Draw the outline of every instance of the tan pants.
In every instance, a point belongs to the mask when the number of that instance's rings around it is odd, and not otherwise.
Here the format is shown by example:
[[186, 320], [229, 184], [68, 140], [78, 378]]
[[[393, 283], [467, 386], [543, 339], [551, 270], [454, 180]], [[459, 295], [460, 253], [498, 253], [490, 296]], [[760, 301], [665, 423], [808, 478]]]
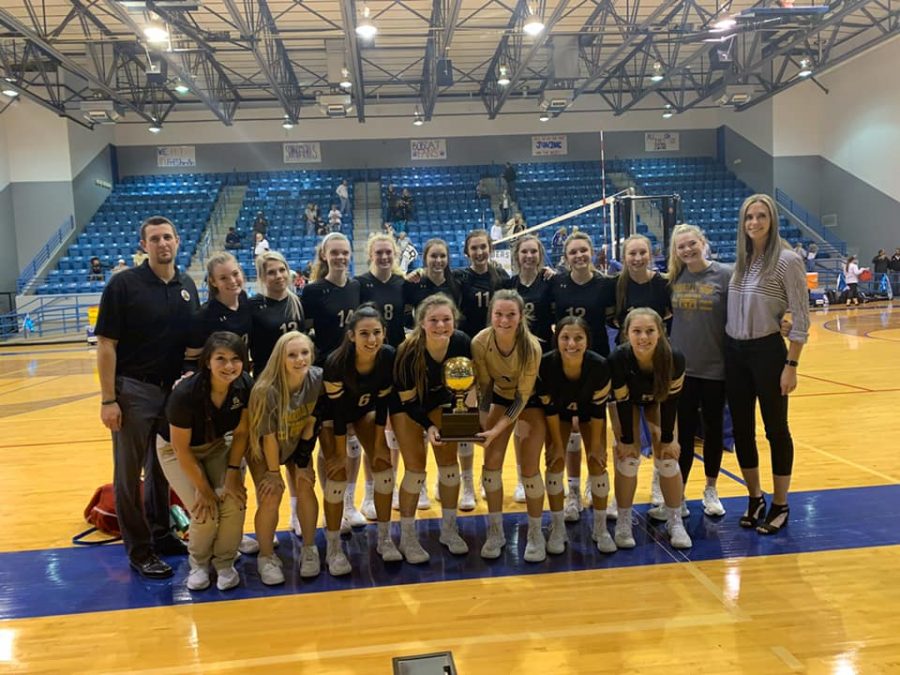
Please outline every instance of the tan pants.
[[[188, 549], [191, 568], [206, 568], [211, 561], [216, 570], [228, 569], [233, 565], [242, 536], [245, 511], [235, 499], [227, 498], [218, 502], [217, 517], [200, 524], [192, 518], [190, 523]], [[228, 459], [228, 445], [223, 438], [212, 443], [200, 446], [192, 446], [191, 450], [210, 484], [218, 495], [222, 495]], [[189, 510], [197, 497], [195, 486], [183, 470], [171, 445], [165, 444], [158, 448], [157, 453], [164, 473], [171, 487]]]

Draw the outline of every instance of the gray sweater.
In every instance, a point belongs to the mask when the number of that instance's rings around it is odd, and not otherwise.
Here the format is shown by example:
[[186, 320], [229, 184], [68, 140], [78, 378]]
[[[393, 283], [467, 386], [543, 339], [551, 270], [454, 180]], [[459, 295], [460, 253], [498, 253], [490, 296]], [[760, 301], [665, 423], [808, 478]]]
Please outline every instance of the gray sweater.
[[703, 379], [724, 381], [725, 377], [724, 360], [724, 348], [728, 286], [733, 271], [731, 266], [713, 261], [704, 271], [695, 274], [684, 268], [678, 278], [671, 283], [672, 295], [672, 312], [671, 345], [685, 355], [687, 376]]

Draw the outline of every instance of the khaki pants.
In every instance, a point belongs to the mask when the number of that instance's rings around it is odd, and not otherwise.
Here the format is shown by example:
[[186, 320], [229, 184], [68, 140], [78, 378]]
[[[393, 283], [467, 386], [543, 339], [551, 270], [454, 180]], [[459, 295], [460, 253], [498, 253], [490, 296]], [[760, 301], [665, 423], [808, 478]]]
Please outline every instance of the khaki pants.
[[[242, 536], [245, 511], [235, 499], [228, 498], [218, 502], [218, 517], [200, 524], [192, 518], [190, 524], [188, 550], [192, 569], [207, 567], [211, 561], [216, 570], [232, 568]], [[209, 483], [221, 498], [224, 482], [228, 459], [228, 445], [223, 438], [209, 444], [190, 447], [195, 458], [204, 472]], [[194, 504], [196, 491], [193, 483], [183, 470], [171, 445], [165, 443], [157, 451], [162, 469], [171, 487], [188, 509]]]

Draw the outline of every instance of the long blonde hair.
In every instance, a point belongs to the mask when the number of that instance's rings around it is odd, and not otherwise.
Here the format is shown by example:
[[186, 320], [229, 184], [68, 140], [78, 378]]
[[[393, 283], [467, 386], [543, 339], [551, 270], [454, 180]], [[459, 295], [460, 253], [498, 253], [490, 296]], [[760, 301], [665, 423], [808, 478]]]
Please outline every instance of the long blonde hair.
[[219, 294], [217, 287], [212, 283], [213, 275], [213, 271], [217, 266], [233, 262], [241, 272], [242, 284], [246, 281], [241, 267], [235, 256], [228, 252], [224, 251], [214, 252], [208, 259], [206, 266], [206, 274], [209, 297], [212, 299], [217, 299]]
[[[616, 284], [616, 316], [619, 316], [626, 306], [628, 282], [630, 277], [627, 267], [623, 267], [622, 271], [619, 272]], [[652, 255], [652, 245], [650, 241], [646, 236], [639, 234], [632, 234], [623, 242], [622, 251], [622, 255], [623, 259], [630, 243], [640, 241], [646, 244], [648, 252]]]
[[276, 415], [276, 434], [279, 439], [289, 437], [287, 414], [291, 396], [285, 365], [285, 355], [288, 343], [296, 339], [303, 339], [310, 348], [310, 364], [315, 360], [315, 346], [308, 336], [298, 331], [289, 331], [281, 336], [275, 344], [271, 356], [262, 372], [256, 380], [250, 395], [249, 408], [250, 443], [252, 457], [257, 460], [262, 459], [261, 428], [266, 415]]
[[382, 241], [390, 244], [394, 254], [392, 269], [392, 274], [403, 276], [403, 273], [399, 266], [398, 261], [400, 254], [398, 245], [396, 239], [392, 235], [382, 232], [375, 232], [368, 237], [367, 244], [367, 258], [369, 265], [369, 271], [374, 274], [373, 248], [375, 244]]
[[539, 237], [533, 234], [526, 234], [515, 240], [512, 246], [511, 253], [511, 265], [514, 272], [519, 274], [520, 270], [518, 257], [521, 245], [529, 241], [534, 241], [537, 245], [540, 258], [538, 265], [538, 272], [540, 275], [540, 269], [543, 264], [546, 264], [546, 251], [544, 246]]
[[569, 244], [577, 240], [586, 241], [588, 245], [590, 253], [589, 270], [592, 274], [597, 271], [593, 264], [594, 254], [594, 248], [593, 243], [589, 235], [580, 231], [576, 231], [567, 236], [563, 245], [563, 258], [565, 261], [565, 266], [571, 270], [568, 265], [567, 256], [568, 248]]
[[411, 371], [414, 375], [417, 395], [420, 401], [424, 400], [427, 388], [426, 337], [424, 326], [425, 317], [432, 308], [439, 307], [448, 307], [453, 315], [454, 327], [459, 323], [459, 312], [453, 300], [443, 293], [436, 293], [424, 299], [417, 307], [415, 313], [415, 326], [398, 348], [395, 362], [394, 373], [395, 381], [401, 381], [401, 373]]
[[695, 225], [682, 223], [676, 226], [670, 236], [670, 243], [668, 255], [668, 279], [670, 284], [674, 284], [684, 269], [685, 265], [678, 255], [676, 247], [676, 238], [680, 236], [689, 234], [694, 236], [699, 239], [703, 246], [705, 252], [708, 242], [702, 230]]
[[734, 280], [740, 283], [749, 268], [753, 251], [751, 240], [745, 231], [744, 223], [747, 211], [754, 203], [762, 203], [769, 211], [770, 225], [766, 247], [763, 253], [764, 262], [761, 276], [766, 277], [774, 275], [782, 249], [790, 249], [790, 245], [779, 236], [779, 219], [777, 207], [771, 196], [764, 194], [754, 194], [744, 200], [739, 213], [739, 221], [737, 230], [736, 257], [734, 272]]
[[274, 251], [267, 251], [257, 256], [255, 263], [257, 274], [257, 285], [261, 294], [267, 297], [267, 288], [265, 282], [265, 277], [268, 263], [275, 262], [284, 265], [289, 279], [288, 292], [287, 296], [290, 319], [300, 325], [304, 319], [304, 314], [301, 302], [299, 298], [294, 291], [290, 282], [293, 272], [284, 256], [280, 252]]
[[350, 245], [349, 239], [343, 234], [339, 232], [333, 232], [326, 235], [316, 247], [315, 261], [312, 266], [311, 273], [311, 280], [315, 281], [323, 279], [328, 275], [329, 271], [327, 260], [325, 255], [328, 244], [333, 241], [343, 241]]
[[[520, 367], [524, 370], [527, 363], [534, 359], [539, 359], [541, 354], [537, 339], [531, 332], [529, 327], [530, 317], [525, 310], [525, 302], [519, 293], [512, 289], [500, 289], [495, 292], [490, 301], [488, 309], [488, 317], [491, 317], [495, 304], [500, 301], [511, 301], [515, 303], [520, 313], [520, 321], [515, 336], [514, 348], [518, 355]], [[495, 339], [493, 326], [489, 324], [488, 328], [491, 339]]]
[[671, 387], [671, 379], [674, 368], [674, 362], [671, 348], [662, 319], [656, 311], [647, 307], [634, 308], [626, 317], [622, 329], [625, 339], [625, 343], [631, 349], [628, 333], [631, 324], [636, 317], [650, 317], [655, 324], [659, 338], [652, 357], [653, 373], [653, 394], [655, 402], [662, 402], [668, 398]]

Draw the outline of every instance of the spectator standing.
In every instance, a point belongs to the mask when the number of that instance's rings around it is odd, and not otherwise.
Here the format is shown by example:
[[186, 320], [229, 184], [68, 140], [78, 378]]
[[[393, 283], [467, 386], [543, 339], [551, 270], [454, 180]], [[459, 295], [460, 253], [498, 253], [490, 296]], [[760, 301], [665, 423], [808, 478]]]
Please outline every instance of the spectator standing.
[[88, 281], [104, 281], [104, 275], [102, 263], [99, 257], [94, 256], [90, 259], [89, 266]]
[[343, 216], [350, 213], [350, 204], [348, 184], [345, 178], [336, 189], [335, 193], [338, 197], [340, 201], [340, 210]]
[[133, 263], [133, 267], [139, 267], [142, 263], [149, 258], [142, 248], [138, 247], [136, 251], [132, 257]]
[[401, 231], [405, 230], [408, 222], [413, 217], [414, 201], [409, 189], [404, 188], [397, 208], [397, 229]]
[[798, 242], [794, 247], [794, 251], [802, 260], [806, 260], [807, 256], [807, 251], [803, 247], [802, 242]]
[[410, 240], [405, 232], [401, 232], [398, 236], [397, 240], [399, 251], [399, 267], [405, 275], [408, 271], [411, 263], [418, 258], [418, 251]]
[[255, 236], [254, 258], [270, 250], [270, 247], [269, 243], [263, 234], [258, 231]]
[[889, 267], [891, 272], [893, 289], [893, 293], [896, 294], [900, 293], [900, 247], [897, 247], [890, 260]]
[[253, 225], [253, 230], [264, 235], [264, 237], [267, 233], [268, 221], [265, 216], [263, 211], [258, 211], [255, 219]]
[[568, 235], [567, 230], [565, 226], [561, 226], [554, 234], [551, 241], [551, 265], [558, 265], [563, 257], [565, 241]]
[[[164, 217], [154, 216], [143, 222], [140, 233], [141, 247], [148, 252], [148, 260], [140, 266], [115, 275], [105, 289], [101, 300], [96, 329], [98, 340], [97, 362], [101, 389], [101, 421], [112, 433], [114, 461], [114, 487], [118, 519], [130, 565], [145, 578], [166, 578], [173, 575], [172, 568], [156, 556], [185, 553], [184, 545], [169, 531], [168, 486], [158, 463], [155, 440], [168, 393], [180, 373], [193, 315], [199, 307], [196, 288], [192, 279], [179, 271], [175, 264], [180, 241], [174, 224]], [[144, 473], [143, 510], [141, 506], [141, 469]]]
[[502, 221], [496, 218], [490, 230], [490, 237], [492, 242], [495, 242], [503, 238], [503, 230]]
[[886, 254], [885, 249], [879, 249], [878, 254], [872, 259], [873, 271], [874, 273], [879, 275], [887, 273], [889, 271], [891, 259]]
[[510, 162], [506, 162], [502, 176], [506, 184], [506, 189], [512, 202], [517, 201], [516, 189], [515, 189], [517, 177], [517, 173], [515, 168]]
[[314, 202], [308, 202], [304, 212], [304, 216], [307, 236], [315, 235], [317, 233], [319, 221], [318, 214], [318, 210]]
[[844, 267], [845, 280], [849, 288], [848, 295], [846, 302], [847, 306], [859, 304], [858, 287], [861, 273], [868, 268], [859, 268], [856, 256], [851, 255], [848, 258]]
[[235, 227], [229, 227], [228, 233], [226, 234], [225, 247], [228, 250], [237, 250], [241, 248], [242, 244], [242, 238], [240, 234], [236, 232]]
[[399, 201], [399, 196], [394, 185], [390, 184], [388, 187], [386, 195], [386, 204], [384, 221], [393, 222], [397, 219], [397, 208]]
[[500, 221], [504, 223], [510, 219], [511, 199], [508, 191], [504, 190], [500, 196], [499, 203]]
[[811, 243], [805, 257], [806, 265], [806, 272], [813, 272], [815, 265], [815, 260], [817, 256], [818, 251], [818, 247], [815, 243]]
[[337, 205], [338, 204], [332, 204], [328, 214], [329, 232], [341, 232], [342, 226], [342, 214]]

